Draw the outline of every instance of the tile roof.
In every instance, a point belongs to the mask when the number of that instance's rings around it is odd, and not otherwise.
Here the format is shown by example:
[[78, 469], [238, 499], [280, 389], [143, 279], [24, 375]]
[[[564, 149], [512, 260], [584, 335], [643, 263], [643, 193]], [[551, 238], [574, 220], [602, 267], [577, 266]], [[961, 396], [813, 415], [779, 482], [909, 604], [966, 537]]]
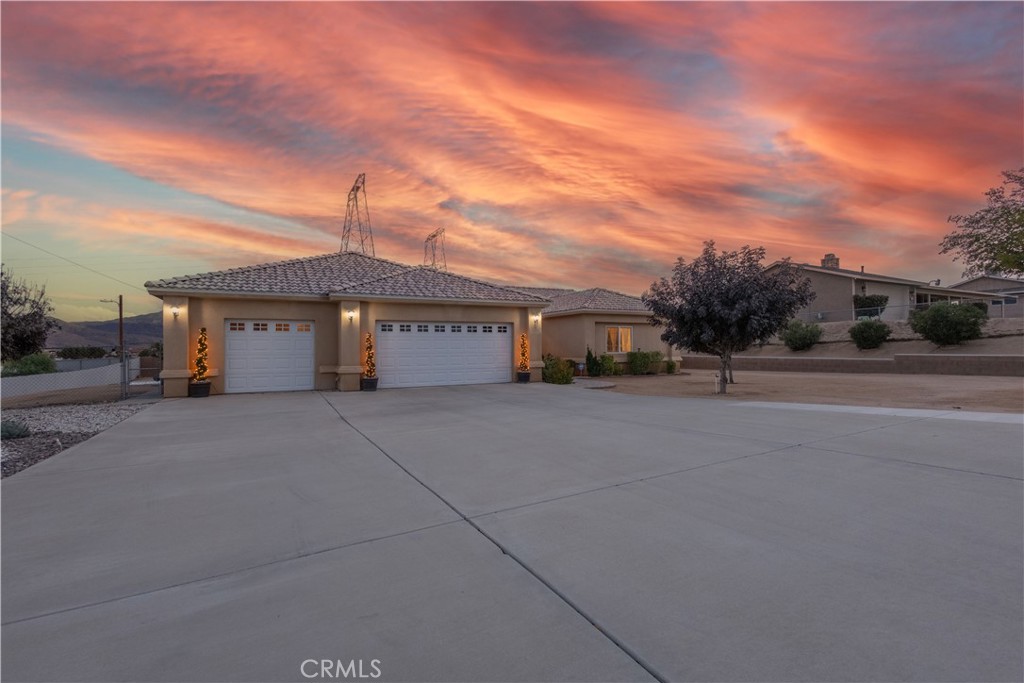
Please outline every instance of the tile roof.
[[511, 286], [512, 289], [526, 293], [542, 297], [551, 300], [557, 296], [575, 292], [576, 290], [564, 288], [534, 287], [530, 286]]
[[536, 295], [424, 266], [408, 268], [398, 273], [385, 275], [376, 279], [335, 288], [331, 293], [335, 298], [344, 295], [410, 299], [446, 299], [466, 301], [493, 301], [514, 303], [547, 304], [547, 299]]
[[580, 291], [569, 290], [565, 293], [551, 297], [552, 305], [543, 311], [545, 315], [560, 313], [595, 311], [649, 313], [648, 309], [639, 298], [601, 288], [593, 288]]
[[146, 282], [145, 287], [152, 293], [228, 293], [327, 297], [331, 295], [359, 295], [396, 298], [448, 299], [470, 301], [496, 301], [514, 303], [543, 304], [547, 301], [542, 297], [422, 266], [410, 266], [353, 252], [328, 254]]

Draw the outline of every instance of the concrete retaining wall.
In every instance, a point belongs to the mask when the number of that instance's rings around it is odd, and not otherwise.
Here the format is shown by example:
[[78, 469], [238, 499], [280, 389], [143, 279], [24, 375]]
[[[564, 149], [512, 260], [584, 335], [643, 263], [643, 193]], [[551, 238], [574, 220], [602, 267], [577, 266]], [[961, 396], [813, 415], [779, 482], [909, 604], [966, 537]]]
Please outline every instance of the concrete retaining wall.
[[[738, 356], [733, 357], [734, 370], [796, 372], [857, 373], [927, 374], [1002, 376], [1024, 377], [1024, 356], [1004, 355], [917, 354], [896, 354], [893, 359], [879, 358], [857, 358]], [[708, 369], [717, 370], [720, 366], [719, 358], [711, 356], [685, 355], [681, 359], [681, 369]]]

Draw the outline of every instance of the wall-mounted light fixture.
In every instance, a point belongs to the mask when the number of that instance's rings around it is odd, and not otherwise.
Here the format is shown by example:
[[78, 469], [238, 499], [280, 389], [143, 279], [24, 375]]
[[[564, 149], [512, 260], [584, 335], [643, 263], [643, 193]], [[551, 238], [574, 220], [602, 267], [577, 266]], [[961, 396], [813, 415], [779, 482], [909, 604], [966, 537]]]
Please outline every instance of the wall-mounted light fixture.
[[180, 308], [177, 306], [172, 306], [171, 305], [170, 310], [174, 319], [178, 318], [180, 314]]
[[535, 327], [538, 327], [541, 319], [541, 316], [538, 312], [537, 314], [533, 314], [532, 318]]
[[350, 323], [354, 321], [355, 314], [355, 310], [350, 308], [347, 312], [348, 319]]

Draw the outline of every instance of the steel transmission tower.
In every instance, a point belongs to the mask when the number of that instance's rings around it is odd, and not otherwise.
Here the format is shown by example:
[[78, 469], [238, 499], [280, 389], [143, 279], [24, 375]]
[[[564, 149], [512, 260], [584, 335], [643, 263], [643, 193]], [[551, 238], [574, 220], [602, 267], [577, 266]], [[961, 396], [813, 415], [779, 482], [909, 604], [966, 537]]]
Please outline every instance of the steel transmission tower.
[[[360, 173], [348, 194], [346, 214], [340, 251], [345, 252], [350, 251], [350, 240], [354, 225], [358, 231], [359, 251], [364, 254], [375, 256], [372, 233], [365, 189], [365, 173]], [[352, 251], [357, 251], [353, 247]]]
[[[423, 265], [446, 271], [447, 269], [444, 242], [444, 236], [445, 230], [443, 227], [437, 229], [428, 236], [424, 243], [424, 263]], [[438, 242], [440, 242], [440, 259], [438, 259]]]

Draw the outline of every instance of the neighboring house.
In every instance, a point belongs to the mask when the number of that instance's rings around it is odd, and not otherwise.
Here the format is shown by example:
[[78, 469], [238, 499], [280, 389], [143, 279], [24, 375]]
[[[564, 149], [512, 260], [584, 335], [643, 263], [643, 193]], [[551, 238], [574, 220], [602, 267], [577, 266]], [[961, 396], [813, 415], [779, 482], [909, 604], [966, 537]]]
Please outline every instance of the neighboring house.
[[659, 338], [663, 330], [651, 326], [651, 314], [639, 298], [600, 288], [581, 290], [522, 287], [516, 287], [517, 290], [547, 298], [553, 303], [543, 311], [543, 343], [544, 353], [583, 362], [588, 346], [597, 357], [608, 352], [619, 362], [625, 362], [627, 352], [640, 350], [664, 352], [666, 358], [671, 357], [671, 348]]
[[1024, 280], [989, 274], [985, 274], [958, 283], [951, 286], [952, 289], [964, 289], [989, 293], [999, 297], [989, 302], [989, 313], [991, 317], [1002, 317], [1007, 318], [1024, 317]]
[[[870, 315], [870, 311], [857, 311], [854, 307], [854, 295], [888, 295], [888, 303], [881, 316], [881, 320], [898, 321], [908, 320], [912, 310], [925, 308], [932, 303], [943, 301], [963, 302], [974, 301], [988, 302], [998, 297], [983, 292], [955, 289], [918, 281], [839, 268], [839, 258], [832, 254], [826, 254], [819, 266], [800, 264], [803, 275], [810, 279], [816, 298], [797, 314], [802, 320], [821, 322], [850, 321]], [[775, 269], [778, 264], [772, 264], [767, 270]]]
[[543, 297], [421, 266], [415, 267], [351, 252], [337, 253], [147, 282], [147, 291], [163, 300], [164, 360], [164, 396], [185, 396], [194, 365], [199, 328], [207, 328], [213, 394], [297, 390], [357, 390], [365, 359], [364, 342], [367, 333], [373, 333], [379, 387], [393, 387], [508, 382], [513, 378], [521, 332], [529, 335], [531, 368], [541, 368], [541, 310], [549, 304]]

